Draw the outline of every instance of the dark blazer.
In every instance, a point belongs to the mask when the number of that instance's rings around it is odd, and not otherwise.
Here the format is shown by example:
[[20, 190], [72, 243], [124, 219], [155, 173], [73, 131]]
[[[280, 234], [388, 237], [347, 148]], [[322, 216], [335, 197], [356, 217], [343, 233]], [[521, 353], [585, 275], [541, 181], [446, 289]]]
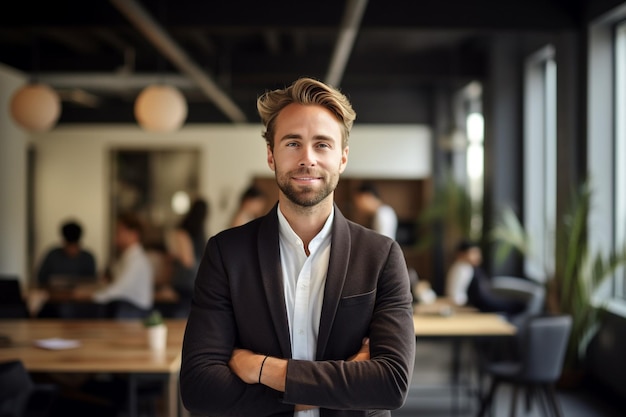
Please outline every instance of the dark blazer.
[[[194, 295], [183, 344], [180, 388], [184, 405], [190, 412], [213, 416], [292, 416], [295, 403], [320, 406], [320, 416], [391, 416], [388, 410], [400, 407], [405, 401], [413, 372], [415, 345], [409, 277], [403, 253], [395, 241], [347, 220], [336, 207], [332, 231], [331, 252], [326, 280], [317, 347], [316, 361], [288, 360], [286, 390], [280, 393], [260, 384], [246, 384], [229, 370], [228, 362], [234, 347], [246, 348], [255, 352], [288, 359], [292, 357], [279, 254], [278, 219], [275, 207], [268, 215], [242, 226], [224, 231], [209, 239], [197, 276]], [[350, 362], [345, 360], [358, 351], [365, 336], [370, 336], [370, 361]]]

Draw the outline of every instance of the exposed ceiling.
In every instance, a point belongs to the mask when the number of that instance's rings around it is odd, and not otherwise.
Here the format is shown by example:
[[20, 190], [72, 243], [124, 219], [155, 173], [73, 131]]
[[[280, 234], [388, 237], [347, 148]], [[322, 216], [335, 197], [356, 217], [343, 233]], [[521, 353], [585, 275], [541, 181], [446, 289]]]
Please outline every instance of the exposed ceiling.
[[141, 89], [152, 82], [165, 82], [179, 87], [186, 97], [189, 107], [188, 123], [213, 122], [258, 122], [255, 99], [266, 90], [286, 86], [299, 76], [310, 76], [336, 84], [351, 98], [361, 123], [399, 123], [422, 122], [430, 116], [424, 104], [435, 86], [485, 77], [485, 42], [491, 37], [508, 31], [555, 31], [580, 27], [581, 1], [553, 0], [455, 0], [433, 1], [370, 0], [264, 1], [216, 0], [95, 0], [37, 1], [23, 0], [12, 4], [0, 17], [0, 62], [22, 71], [56, 88], [64, 98], [61, 123], [84, 122], [133, 122], [133, 101]]

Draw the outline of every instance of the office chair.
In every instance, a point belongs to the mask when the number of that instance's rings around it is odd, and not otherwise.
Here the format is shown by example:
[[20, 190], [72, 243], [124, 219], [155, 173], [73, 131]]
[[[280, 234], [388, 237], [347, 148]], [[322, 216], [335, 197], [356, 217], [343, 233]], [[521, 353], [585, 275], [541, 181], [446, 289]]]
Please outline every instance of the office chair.
[[7, 361], [9, 362], [0, 363], [0, 415], [4, 417], [44, 417], [49, 415], [54, 401], [58, 392], [57, 386], [50, 384], [35, 384], [20, 360]]
[[0, 276], [0, 318], [5, 319], [10, 319], [29, 318], [30, 316], [27, 305], [22, 295], [20, 283], [18, 277], [8, 276]]
[[530, 317], [544, 313], [546, 291], [544, 285], [524, 278], [511, 276], [494, 276], [491, 281], [491, 288], [495, 293], [523, 301], [526, 306], [523, 311], [510, 317], [510, 322], [519, 328], [523, 326], [524, 322]]
[[497, 389], [501, 383], [513, 384], [514, 389], [511, 405], [511, 416], [515, 417], [518, 389], [521, 385], [527, 389], [527, 408], [529, 408], [533, 393], [539, 395], [543, 394], [556, 416], [562, 417], [562, 413], [555, 394], [554, 385], [561, 373], [568, 340], [571, 332], [572, 318], [568, 315], [538, 315], [527, 319], [521, 330], [520, 339], [520, 346], [521, 358], [515, 361], [489, 362], [484, 365], [483, 371], [492, 377], [492, 382], [488, 395], [481, 401], [481, 408], [476, 416], [483, 417], [490, 407]]

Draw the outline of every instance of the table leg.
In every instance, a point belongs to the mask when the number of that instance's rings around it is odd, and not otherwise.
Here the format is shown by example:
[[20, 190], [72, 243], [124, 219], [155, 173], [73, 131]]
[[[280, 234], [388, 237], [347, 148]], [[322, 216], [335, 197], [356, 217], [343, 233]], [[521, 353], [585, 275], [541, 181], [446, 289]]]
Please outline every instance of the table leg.
[[457, 416], [459, 409], [459, 395], [460, 365], [461, 343], [460, 339], [454, 338], [452, 341], [452, 373], [451, 377], [452, 399], [452, 408], [451, 412], [452, 416]]
[[169, 417], [180, 416], [178, 407], [179, 403], [178, 386], [178, 373], [170, 373], [169, 375], [167, 387], [168, 392], [167, 396], [167, 400], [166, 409]]
[[138, 413], [137, 386], [137, 376], [133, 373], [129, 373], [129, 390], [128, 397], [129, 417], [137, 417]]

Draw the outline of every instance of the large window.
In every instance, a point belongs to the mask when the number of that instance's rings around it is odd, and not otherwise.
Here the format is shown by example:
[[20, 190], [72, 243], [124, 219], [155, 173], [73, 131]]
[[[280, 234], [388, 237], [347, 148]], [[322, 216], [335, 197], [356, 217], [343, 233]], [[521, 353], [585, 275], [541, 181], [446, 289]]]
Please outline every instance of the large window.
[[[626, 126], [626, 20], [616, 26], [615, 37], [615, 116], [615, 151], [614, 155], [615, 177], [615, 204], [614, 213], [616, 248], [622, 248], [626, 241]], [[615, 295], [621, 298], [626, 298], [626, 271], [620, 270], [615, 285]]]
[[[589, 71], [587, 152], [589, 172], [592, 180], [593, 201], [589, 224], [590, 249], [594, 252], [608, 253], [615, 250], [623, 250], [626, 243], [626, 170], [626, 121], [624, 117], [626, 113], [626, 20], [626, 4], [596, 19], [590, 26], [588, 67]], [[599, 297], [611, 300], [610, 307], [613, 311], [626, 315], [626, 273], [623, 268], [617, 271], [610, 286], [603, 287]]]
[[553, 46], [546, 46], [529, 57], [526, 62], [525, 72], [524, 137], [524, 223], [532, 242], [532, 254], [525, 259], [525, 273], [528, 277], [542, 281], [554, 273], [556, 213], [556, 72]]

